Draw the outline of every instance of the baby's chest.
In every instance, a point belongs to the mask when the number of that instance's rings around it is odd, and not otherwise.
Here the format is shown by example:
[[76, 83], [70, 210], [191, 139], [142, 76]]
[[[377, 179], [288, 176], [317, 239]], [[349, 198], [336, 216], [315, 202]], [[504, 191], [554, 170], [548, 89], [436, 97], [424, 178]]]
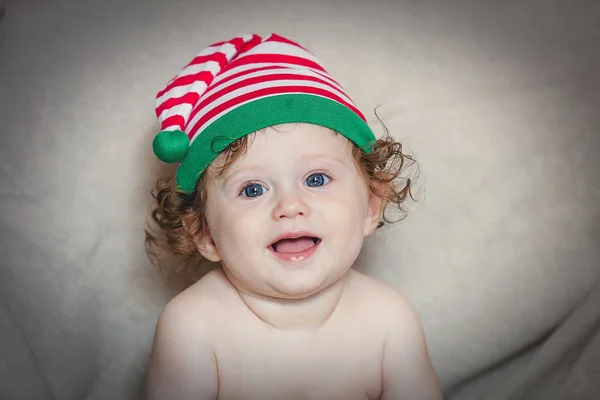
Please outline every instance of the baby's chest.
[[220, 348], [217, 354], [220, 400], [251, 399], [330, 400], [342, 399], [349, 400], [379, 399], [381, 392], [381, 368], [382, 346], [368, 341], [352, 340], [335, 341], [316, 343], [288, 342], [242, 341]]

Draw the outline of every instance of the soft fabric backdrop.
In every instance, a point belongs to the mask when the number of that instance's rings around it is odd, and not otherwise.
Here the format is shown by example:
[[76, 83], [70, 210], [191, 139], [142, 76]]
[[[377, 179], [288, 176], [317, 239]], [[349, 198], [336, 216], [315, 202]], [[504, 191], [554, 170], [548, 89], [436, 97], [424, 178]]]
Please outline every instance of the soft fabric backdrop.
[[420, 163], [419, 191], [421, 199], [404, 222], [387, 227], [368, 239], [356, 267], [393, 285], [408, 295], [422, 316], [433, 362], [446, 389], [537, 342], [557, 324], [598, 279], [600, 179], [598, 172], [600, 90], [599, 9], [595, 1], [357, 1], [312, 0], [298, 1], [118, 1], [4, 1], [5, 13], [0, 25], [0, 236], [0, 321], [0, 387], [10, 398], [103, 399], [135, 399], [142, 384], [156, 317], [177, 286], [163, 282], [144, 256], [143, 239], [152, 181], [164, 168], [152, 156], [151, 141], [158, 128], [153, 109], [155, 92], [205, 45], [244, 33], [278, 33], [296, 40], [316, 54], [358, 104], [379, 136], [382, 132], [372, 110], [376, 108], [393, 135], [403, 141]]

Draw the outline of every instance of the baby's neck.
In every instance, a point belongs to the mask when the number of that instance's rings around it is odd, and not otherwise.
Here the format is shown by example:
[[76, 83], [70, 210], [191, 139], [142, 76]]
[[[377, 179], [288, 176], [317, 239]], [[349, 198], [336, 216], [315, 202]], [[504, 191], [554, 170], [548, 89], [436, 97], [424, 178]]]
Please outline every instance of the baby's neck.
[[237, 289], [242, 300], [252, 313], [270, 327], [281, 330], [306, 331], [319, 329], [327, 322], [334, 312], [339, 303], [343, 293], [345, 284], [348, 277], [348, 272], [337, 281], [325, 289], [317, 293], [305, 298], [291, 300], [261, 296]]

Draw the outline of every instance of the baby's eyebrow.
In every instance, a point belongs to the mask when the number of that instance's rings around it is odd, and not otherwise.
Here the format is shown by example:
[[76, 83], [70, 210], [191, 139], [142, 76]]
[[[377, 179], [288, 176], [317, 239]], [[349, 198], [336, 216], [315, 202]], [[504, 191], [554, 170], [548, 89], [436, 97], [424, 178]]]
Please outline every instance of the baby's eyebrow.
[[331, 155], [315, 154], [309, 154], [311, 155], [306, 155], [299, 158], [298, 161], [303, 162], [318, 160], [324, 159], [323, 160], [333, 161], [340, 164], [345, 165], [344, 161], [341, 160], [336, 157], [330, 156]]
[[235, 169], [231, 171], [227, 171], [224, 175], [223, 184], [225, 186], [227, 186], [230, 180], [240, 173], [242, 172], [259, 170], [263, 171], [268, 169], [263, 165], [259, 164], [252, 164], [254, 165], [245, 166], [242, 168]]

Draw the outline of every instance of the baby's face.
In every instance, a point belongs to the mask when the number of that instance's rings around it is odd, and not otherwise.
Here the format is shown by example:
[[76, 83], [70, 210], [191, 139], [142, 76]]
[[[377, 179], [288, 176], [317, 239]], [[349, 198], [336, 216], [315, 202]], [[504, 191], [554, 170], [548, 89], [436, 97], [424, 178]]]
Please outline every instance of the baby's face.
[[[354, 165], [351, 148], [347, 139], [323, 127], [309, 124], [287, 124], [258, 133], [250, 143], [247, 153], [239, 157], [220, 178], [210, 174], [206, 215], [211, 237], [217, 249], [225, 271], [238, 289], [253, 294], [283, 298], [301, 298], [320, 291], [341, 277], [352, 265], [358, 256], [365, 236], [373, 232], [377, 219], [376, 201], [370, 195], [367, 186]], [[281, 257], [287, 245], [271, 246], [281, 234], [298, 231], [308, 232], [320, 240], [310, 256], [302, 261], [286, 261]], [[305, 247], [315, 243], [302, 243]]]

